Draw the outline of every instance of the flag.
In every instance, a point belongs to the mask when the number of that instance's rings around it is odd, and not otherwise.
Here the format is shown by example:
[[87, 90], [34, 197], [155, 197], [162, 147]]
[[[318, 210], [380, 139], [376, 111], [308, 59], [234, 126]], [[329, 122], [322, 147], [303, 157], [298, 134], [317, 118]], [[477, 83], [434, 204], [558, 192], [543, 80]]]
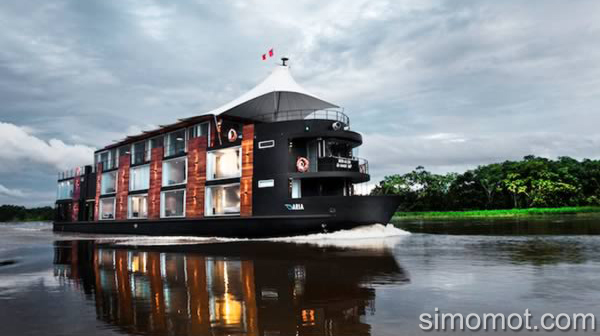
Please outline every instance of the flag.
[[274, 51], [272, 47], [268, 52], [269, 53], [262, 54], [262, 59], [263, 61], [267, 59], [267, 54], [269, 58], [274, 56]]

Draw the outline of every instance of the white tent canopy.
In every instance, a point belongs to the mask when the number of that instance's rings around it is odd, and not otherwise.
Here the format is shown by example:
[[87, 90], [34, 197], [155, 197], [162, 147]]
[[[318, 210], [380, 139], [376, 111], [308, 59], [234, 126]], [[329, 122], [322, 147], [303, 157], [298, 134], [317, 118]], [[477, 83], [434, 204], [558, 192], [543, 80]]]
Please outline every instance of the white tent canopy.
[[290, 73], [289, 67], [285, 65], [279, 65], [274, 70], [266, 79], [255, 87], [238, 98], [220, 107], [208, 112], [208, 114], [219, 115], [221, 114], [226, 115], [252, 119], [258, 116], [280, 112], [288, 111], [311, 110], [320, 110], [340, 107], [315, 96], [308, 92], [294, 81]]

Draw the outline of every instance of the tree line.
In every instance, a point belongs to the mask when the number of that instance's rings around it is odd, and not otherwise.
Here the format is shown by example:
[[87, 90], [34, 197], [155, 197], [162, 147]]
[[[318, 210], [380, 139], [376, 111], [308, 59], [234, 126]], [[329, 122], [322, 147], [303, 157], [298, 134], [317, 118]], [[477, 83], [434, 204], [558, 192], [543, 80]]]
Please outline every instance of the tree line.
[[10, 205], [0, 205], [0, 222], [19, 221], [49, 221], [53, 220], [54, 216], [54, 209], [49, 206], [33, 208], [26, 208], [22, 206]]
[[600, 205], [600, 160], [585, 159], [581, 161], [568, 157], [559, 157], [555, 160], [529, 155], [518, 161], [508, 161], [479, 166], [475, 169], [469, 170], [461, 174], [456, 173], [438, 174], [431, 173], [421, 166], [406, 174], [386, 176], [372, 191], [371, 195], [400, 195], [402, 200], [399, 211], [454, 211], [492, 209]]

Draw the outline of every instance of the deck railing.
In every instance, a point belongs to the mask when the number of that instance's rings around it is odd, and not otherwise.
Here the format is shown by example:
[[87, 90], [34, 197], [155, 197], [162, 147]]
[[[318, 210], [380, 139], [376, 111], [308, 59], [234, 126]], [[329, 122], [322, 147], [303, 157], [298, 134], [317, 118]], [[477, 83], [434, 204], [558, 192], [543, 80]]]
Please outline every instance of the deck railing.
[[362, 158], [351, 157], [326, 156], [326, 157], [319, 157], [316, 164], [310, 164], [309, 168], [309, 172], [313, 172], [336, 171], [347, 171], [358, 172], [366, 174], [370, 173], [369, 172], [368, 161]]
[[85, 172], [85, 166], [80, 166], [82, 167], [78, 167], [71, 169], [59, 172], [58, 175], [58, 180], [62, 180], [72, 178], [83, 175]]
[[291, 110], [265, 114], [253, 118], [256, 120], [266, 122], [288, 121], [293, 120], [304, 120], [308, 119], [327, 120], [338, 121], [349, 127], [350, 123], [349, 117], [342, 112], [337, 110], [328, 109], [322, 110], [308, 109], [310, 110]]

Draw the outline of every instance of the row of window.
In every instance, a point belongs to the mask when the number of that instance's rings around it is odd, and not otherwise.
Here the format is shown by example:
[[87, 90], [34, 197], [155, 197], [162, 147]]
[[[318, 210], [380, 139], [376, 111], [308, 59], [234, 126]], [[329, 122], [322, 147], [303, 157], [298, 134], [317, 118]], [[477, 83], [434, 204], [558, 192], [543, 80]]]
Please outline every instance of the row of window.
[[[233, 178], [241, 177], [241, 147], [236, 147], [211, 151], [207, 153], [207, 179], [211, 180]], [[180, 157], [163, 162], [162, 171], [162, 186], [165, 187], [183, 184], [187, 183], [187, 157]], [[150, 173], [150, 165], [143, 165], [130, 168], [129, 185], [129, 191], [136, 191], [149, 189]], [[117, 189], [117, 171], [111, 171], [102, 174], [101, 185], [101, 195], [106, 195], [116, 193]]]
[[[235, 184], [212, 186], [206, 187], [205, 200], [205, 216], [232, 215], [236, 215], [240, 213], [240, 183]], [[160, 218], [176, 218], [185, 216], [185, 207], [186, 189], [169, 190], [161, 192], [160, 207]], [[144, 219], [148, 217], [148, 194], [141, 194], [128, 196], [128, 219]], [[99, 211], [99, 220], [110, 220], [115, 219], [116, 197], [100, 198]]]
[[96, 164], [102, 161], [104, 171], [118, 167], [118, 157], [124, 155], [131, 154], [131, 164], [135, 165], [144, 163], [150, 161], [151, 149], [160, 147], [164, 147], [164, 157], [168, 157], [186, 152], [188, 140], [194, 138], [202, 136], [206, 136], [210, 139], [210, 129], [208, 121], [185, 129], [181, 129], [170, 133], [145, 140], [130, 145], [126, 145], [101, 152], [96, 155]]

